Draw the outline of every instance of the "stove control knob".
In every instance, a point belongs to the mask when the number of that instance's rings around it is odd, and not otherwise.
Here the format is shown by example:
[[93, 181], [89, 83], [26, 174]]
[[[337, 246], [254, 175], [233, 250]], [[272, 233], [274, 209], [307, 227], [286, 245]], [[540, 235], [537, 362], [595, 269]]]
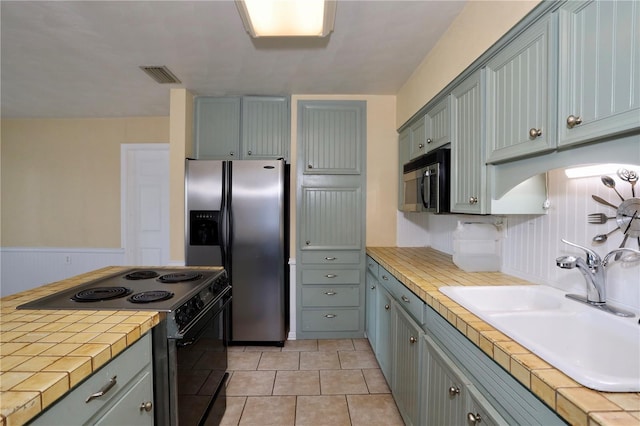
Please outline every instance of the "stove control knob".
[[197, 296], [196, 297], [194, 302], [195, 308], [195, 309], [199, 311], [200, 310], [203, 308], [204, 304], [204, 303], [200, 297], [199, 295]]
[[175, 317], [175, 319], [179, 326], [181, 327], [189, 321], [189, 318], [187, 313], [184, 309], [180, 308], [181, 309], [176, 310]]

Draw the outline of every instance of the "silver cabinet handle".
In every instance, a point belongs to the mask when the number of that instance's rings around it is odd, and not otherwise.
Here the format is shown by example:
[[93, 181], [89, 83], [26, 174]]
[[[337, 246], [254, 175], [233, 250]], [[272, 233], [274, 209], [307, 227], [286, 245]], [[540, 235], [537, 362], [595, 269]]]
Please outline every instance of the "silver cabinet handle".
[[430, 138], [429, 137], [426, 141], [428, 145], [429, 144], [433, 142], [434, 141]]
[[234, 151], [230, 151], [229, 155], [232, 156], [234, 156]]
[[387, 280], [388, 282], [389, 278], [385, 275], [382, 276], [383, 280]]
[[250, 149], [247, 153], [249, 156], [252, 155], [252, 151]]
[[578, 125], [582, 124], [582, 120], [581, 117], [572, 115], [569, 115], [566, 120], [567, 125], [570, 129], [577, 125]]
[[470, 412], [467, 415], [467, 419], [470, 424], [474, 425], [481, 422], [481, 417], [479, 413], [474, 414]]
[[473, 196], [469, 198], [469, 203], [473, 205], [477, 203], [478, 202], [478, 198], [474, 196]]
[[140, 411], [144, 411], [149, 412], [152, 410], [153, 406], [152, 402], [150, 401], [145, 401], [147, 402], [143, 402], [140, 406]]
[[454, 397], [460, 394], [460, 389], [457, 387], [451, 386], [448, 391], [450, 396], [453, 397]]
[[328, 278], [333, 279], [331, 278], [335, 278], [338, 276], [335, 274], [326, 274], [325, 277]]
[[332, 314], [328, 314], [324, 315], [325, 317], [326, 318], [327, 318], [331, 319], [336, 317], [338, 315]]
[[390, 309], [390, 305], [389, 304], [385, 304], [384, 308], [386, 309], [384, 310], [389, 310]]
[[532, 128], [529, 131], [529, 135], [531, 139], [535, 139], [538, 137], [542, 136], [542, 129], [538, 129]]
[[99, 398], [106, 394], [109, 390], [115, 386], [117, 382], [117, 376], [113, 376], [108, 383], [103, 386], [99, 391], [93, 394], [86, 398], [85, 403], [89, 403], [91, 400]]
[[306, 240], [305, 243], [306, 245], [310, 245], [311, 241], [310, 243], [310, 240]]
[[329, 261], [333, 261], [336, 260], [336, 257], [325, 257], [325, 260]]
[[403, 295], [401, 297], [402, 301], [406, 303], [410, 303], [410, 299], [407, 297]]
[[337, 293], [333, 291], [327, 291], [329, 292], [325, 292], [324, 294], [330, 296], [336, 295]]
[[310, 163], [307, 167], [309, 169], [313, 169], [313, 167]]
[[413, 344], [417, 342], [417, 339], [413, 336], [411, 336], [409, 340], [411, 344]]
[[418, 146], [419, 149], [422, 149], [424, 146], [424, 144], [420, 143]]
[[375, 284], [374, 286], [373, 284], [371, 287], [371, 290], [375, 290], [376, 288]]

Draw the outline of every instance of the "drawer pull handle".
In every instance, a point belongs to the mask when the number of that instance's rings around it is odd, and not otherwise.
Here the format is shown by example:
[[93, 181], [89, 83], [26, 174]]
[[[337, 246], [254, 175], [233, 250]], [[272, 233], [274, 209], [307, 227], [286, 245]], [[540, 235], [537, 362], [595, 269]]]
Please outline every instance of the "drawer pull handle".
[[470, 412], [467, 415], [468, 422], [473, 425], [474, 425], [481, 422], [481, 417], [479, 413], [474, 414]]
[[103, 386], [99, 391], [89, 396], [85, 401], [85, 403], [89, 403], [91, 400], [99, 398], [106, 394], [109, 390], [115, 386], [117, 382], [116, 377], [117, 379], [117, 376], [113, 376], [108, 383]]
[[460, 389], [457, 387], [451, 386], [448, 391], [450, 396], [453, 397], [454, 397], [460, 394]]
[[388, 282], [389, 278], [385, 275], [382, 276], [383, 280], [387, 280]]
[[406, 303], [410, 303], [410, 299], [407, 297], [403, 295], [401, 297], [402, 301]]
[[328, 278], [335, 278], [338, 276], [335, 274], [326, 274], [325, 277]]
[[330, 296], [336, 295], [337, 293], [333, 291], [327, 291], [329, 292], [325, 292], [324, 294]]
[[329, 261], [333, 261], [336, 260], [336, 257], [325, 257], [325, 260]]
[[327, 314], [326, 313], [325, 318], [331, 319], [336, 317], [338, 315], [334, 314]]
[[149, 412], [152, 410], [153, 406], [152, 402], [150, 401], [145, 401], [147, 402], [143, 402], [140, 406], [140, 411], [144, 411]]

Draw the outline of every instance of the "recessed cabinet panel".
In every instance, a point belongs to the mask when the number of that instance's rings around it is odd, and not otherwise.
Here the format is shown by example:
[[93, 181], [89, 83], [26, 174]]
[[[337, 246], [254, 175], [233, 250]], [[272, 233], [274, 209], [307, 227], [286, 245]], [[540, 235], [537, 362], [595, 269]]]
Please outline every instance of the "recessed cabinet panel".
[[302, 285], [309, 284], [360, 284], [360, 271], [357, 269], [323, 269], [319, 270], [315, 269], [306, 269], [302, 271]]
[[361, 225], [361, 218], [362, 201], [360, 188], [327, 188], [305, 187], [302, 190], [300, 225], [301, 239], [303, 243], [301, 250], [314, 249], [360, 249], [362, 244]]
[[376, 314], [376, 325], [377, 329], [376, 340], [376, 347], [375, 352], [378, 363], [388, 383], [392, 383], [392, 369], [393, 355], [392, 350], [393, 346], [392, 341], [393, 336], [392, 319], [392, 315], [391, 311], [393, 302], [390, 294], [381, 284], [377, 288], [377, 295], [375, 304]]
[[356, 332], [361, 328], [360, 319], [360, 309], [325, 308], [318, 310], [302, 310], [301, 317], [302, 331], [311, 332]]
[[559, 145], [569, 145], [581, 143], [608, 136], [640, 129], [640, 17], [640, 1], [572, 1], [564, 4], [559, 11], [560, 20], [559, 79], [559, 96], [558, 131]]
[[289, 100], [285, 97], [268, 97], [246, 96], [242, 98], [242, 154], [245, 159], [268, 159], [289, 158]]
[[426, 123], [426, 152], [442, 146], [450, 142], [450, 98], [446, 97], [427, 112], [425, 117]]
[[555, 34], [552, 16], [549, 16], [534, 25], [514, 40], [486, 65], [487, 103], [487, 132], [488, 162], [496, 162], [554, 149], [556, 136], [552, 126], [554, 114], [550, 113], [555, 102], [555, 88], [554, 81], [556, 65], [552, 53]]
[[360, 302], [360, 292], [359, 287], [355, 286], [323, 287], [313, 286], [309, 286], [302, 289], [302, 303], [304, 307], [339, 307], [358, 306]]
[[483, 157], [483, 122], [481, 76], [481, 69], [459, 85], [452, 91], [451, 99], [452, 119], [451, 180], [451, 212], [485, 214], [486, 169]]
[[329, 102], [315, 101], [309, 102], [299, 101], [299, 132], [298, 139], [303, 151], [304, 174], [360, 174], [362, 170], [363, 141], [365, 136], [365, 118], [361, 102]]

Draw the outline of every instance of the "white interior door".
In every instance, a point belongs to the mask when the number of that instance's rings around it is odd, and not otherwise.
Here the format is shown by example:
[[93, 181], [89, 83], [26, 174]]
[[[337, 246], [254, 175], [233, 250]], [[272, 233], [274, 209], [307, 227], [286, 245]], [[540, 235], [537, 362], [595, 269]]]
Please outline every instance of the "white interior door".
[[169, 264], [169, 144], [123, 144], [121, 150], [122, 190], [122, 235], [121, 239], [125, 252], [125, 257], [127, 264], [132, 265], [160, 266]]

